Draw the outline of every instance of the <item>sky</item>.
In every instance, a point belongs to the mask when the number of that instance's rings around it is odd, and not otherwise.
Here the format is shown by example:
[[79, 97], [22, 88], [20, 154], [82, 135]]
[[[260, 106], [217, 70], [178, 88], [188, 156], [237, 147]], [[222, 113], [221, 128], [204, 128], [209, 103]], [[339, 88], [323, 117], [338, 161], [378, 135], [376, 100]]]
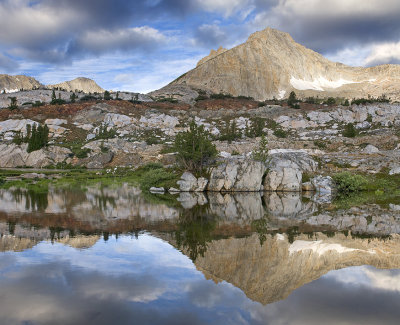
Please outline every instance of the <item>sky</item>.
[[400, 63], [400, 1], [396, 0], [130, 0], [0, 0], [0, 73], [30, 75], [46, 85], [73, 79], [80, 76], [91, 78], [105, 89], [134, 91], [143, 93], [160, 88], [195, 66], [200, 59], [219, 47], [231, 48], [245, 41], [251, 33], [270, 27], [290, 33], [296, 41], [322, 54], [332, 60], [355, 66], [370, 66], [389, 63]]

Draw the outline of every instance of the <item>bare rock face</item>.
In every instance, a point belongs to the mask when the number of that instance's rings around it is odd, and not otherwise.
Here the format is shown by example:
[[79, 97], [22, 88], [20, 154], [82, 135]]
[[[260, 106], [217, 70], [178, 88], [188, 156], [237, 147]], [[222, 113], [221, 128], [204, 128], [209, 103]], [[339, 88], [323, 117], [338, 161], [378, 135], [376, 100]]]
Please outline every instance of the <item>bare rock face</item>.
[[250, 36], [246, 42], [229, 50], [221, 49], [212, 52], [198, 63], [197, 67], [178, 78], [169, 85], [186, 85], [198, 89], [203, 89], [217, 93], [223, 92], [238, 96], [250, 96], [258, 100], [287, 97], [292, 89], [302, 96], [334, 96], [351, 98], [356, 97], [378, 96], [385, 94], [393, 99], [399, 99], [400, 77], [400, 65], [383, 65], [369, 68], [353, 67], [330, 61], [319, 54], [295, 42], [289, 34], [268, 28]]
[[52, 146], [29, 153], [27, 151], [27, 143], [20, 146], [14, 144], [0, 144], [0, 168], [13, 168], [22, 166], [26, 166], [30, 167], [39, 168], [45, 167], [51, 165], [56, 165], [57, 163], [61, 163], [67, 160], [70, 154], [72, 154], [70, 150], [66, 148], [56, 146]]
[[80, 77], [73, 80], [64, 82], [57, 84], [51, 85], [47, 85], [48, 88], [58, 88], [63, 89], [67, 91], [81, 91], [85, 93], [103, 93], [104, 89], [99, 86], [96, 82], [88, 78], [87, 78]]
[[21, 89], [27, 90], [36, 89], [44, 86], [42, 84], [32, 77], [25, 76], [23, 75], [19, 75], [13, 76], [5, 74], [0, 74], [0, 93], [2, 92], [11, 93], [19, 91]]
[[209, 183], [207, 187], [208, 191], [217, 192], [224, 191], [228, 192], [232, 191], [241, 192], [251, 192], [260, 191], [262, 188], [262, 184], [263, 176], [266, 170], [265, 164], [260, 162], [247, 159], [231, 159], [220, 163], [217, 167], [213, 167], [211, 170]]

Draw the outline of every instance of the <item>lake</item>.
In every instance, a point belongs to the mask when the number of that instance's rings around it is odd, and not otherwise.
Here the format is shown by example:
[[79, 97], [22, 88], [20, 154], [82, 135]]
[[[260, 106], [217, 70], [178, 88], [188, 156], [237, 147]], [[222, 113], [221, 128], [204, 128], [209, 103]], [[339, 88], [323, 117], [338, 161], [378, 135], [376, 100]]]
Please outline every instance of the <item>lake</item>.
[[82, 188], [52, 188], [38, 192], [21, 189], [0, 189], [0, 324], [323, 324], [399, 324], [400, 314], [400, 202], [375, 202], [350, 206], [347, 200], [332, 203], [327, 200], [301, 196], [293, 193], [237, 194], [207, 194], [155, 195], [145, 194], [133, 185], [125, 184], [98, 185]]

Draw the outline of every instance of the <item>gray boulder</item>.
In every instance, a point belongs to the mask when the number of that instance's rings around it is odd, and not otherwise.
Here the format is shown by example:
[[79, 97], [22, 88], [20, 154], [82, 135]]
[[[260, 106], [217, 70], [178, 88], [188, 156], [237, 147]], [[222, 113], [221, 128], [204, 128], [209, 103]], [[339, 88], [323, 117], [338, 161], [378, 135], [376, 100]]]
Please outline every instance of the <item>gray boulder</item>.
[[268, 171], [264, 181], [264, 190], [267, 191], [294, 192], [301, 192], [302, 188], [302, 174], [304, 171], [313, 172], [317, 169], [318, 165], [309, 155], [303, 152], [280, 152], [271, 155], [267, 163]]
[[88, 169], [97, 169], [104, 168], [107, 164], [111, 162], [114, 156], [113, 152], [109, 151], [110, 152], [96, 154], [83, 160], [81, 164], [85, 165]]
[[207, 186], [208, 180], [202, 177], [201, 177], [197, 179], [194, 175], [189, 172], [185, 172], [181, 177], [181, 179], [176, 183], [179, 185], [180, 191], [185, 192], [203, 192]]
[[247, 159], [238, 159], [233, 158], [224, 160], [216, 167], [211, 168], [210, 173], [210, 180], [207, 187], [208, 191], [218, 192], [222, 191], [227, 192], [253, 192], [262, 190], [262, 180], [266, 170], [265, 164], [261, 162]]

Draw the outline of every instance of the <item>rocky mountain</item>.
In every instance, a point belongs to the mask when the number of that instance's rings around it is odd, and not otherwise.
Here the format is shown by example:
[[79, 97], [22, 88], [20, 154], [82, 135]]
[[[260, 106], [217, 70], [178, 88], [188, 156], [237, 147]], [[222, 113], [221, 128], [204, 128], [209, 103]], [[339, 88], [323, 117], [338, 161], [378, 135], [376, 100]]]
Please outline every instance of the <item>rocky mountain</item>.
[[98, 85], [94, 80], [87, 78], [81, 77], [79, 77], [73, 80], [64, 82], [57, 84], [51, 85], [47, 85], [48, 88], [58, 88], [63, 89], [67, 91], [82, 91], [85, 93], [96, 93], [94, 92], [101, 93], [105, 91], [105, 90]]
[[229, 50], [221, 48], [217, 51], [211, 51], [210, 55], [202, 59], [196, 67], [169, 84], [166, 88], [178, 85], [185, 85], [195, 89], [199, 88], [217, 93], [227, 93], [237, 96], [249, 96], [259, 100], [287, 97], [293, 89], [299, 96], [313, 96], [326, 97], [330, 96], [352, 98], [372, 96], [377, 97], [384, 94], [393, 99], [399, 99], [400, 79], [400, 65], [383, 65], [369, 68], [348, 66], [328, 60], [321, 55], [295, 42], [289, 34], [270, 28], [251, 34], [246, 42]]
[[5, 74], [0, 74], [0, 93], [4, 92], [7, 93], [11, 93], [19, 91], [20, 89], [29, 90], [39, 88], [44, 86], [38, 81], [32, 77], [27, 76], [23, 75], [19, 75], [13, 76]]

